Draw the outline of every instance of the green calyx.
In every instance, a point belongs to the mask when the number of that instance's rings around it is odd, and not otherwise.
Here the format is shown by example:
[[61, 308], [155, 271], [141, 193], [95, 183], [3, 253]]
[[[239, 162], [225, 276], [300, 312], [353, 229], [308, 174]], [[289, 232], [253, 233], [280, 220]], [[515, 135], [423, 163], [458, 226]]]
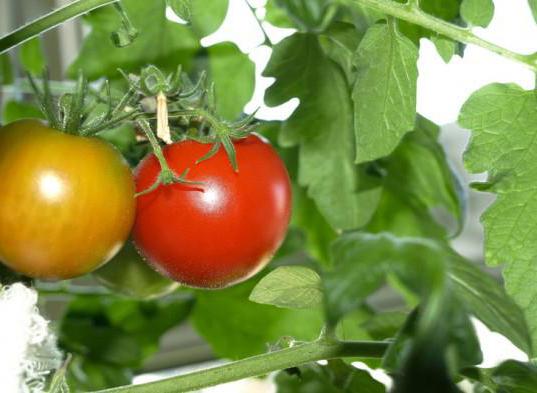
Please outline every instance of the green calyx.
[[232, 167], [235, 172], [239, 170], [233, 141], [245, 138], [254, 131], [256, 126], [252, 123], [256, 112], [238, 121], [233, 123], [225, 121], [219, 118], [214, 112], [207, 109], [188, 109], [170, 112], [170, 117], [176, 117], [181, 119], [194, 120], [200, 121], [206, 128], [202, 127], [197, 134], [186, 135], [185, 139], [190, 139], [202, 143], [212, 143], [213, 145], [209, 152], [196, 161], [196, 165], [212, 157], [221, 149], [219, 148], [223, 146]]
[[48, 72], [44, 70], [41, 87], [29, 73], [28, 78], [42, 112], [52, 128], [71, 134], [85, 136], [93, 135], [99, 132], [116, 126], [123, 121], [133, 118], [140, 113], [135, 106], [134, 97], [131, 91], [127, 92], [118, 102], [114, 103], [108, 82], [106, 80], [99, 91], [95, 91], [88, 86], [88, 81], [82, 73], [79, 74], [74, 91], [63, 94], [56, 99], [51, 92]]
[[[206, 73], [202, 73], [194, 84], [179, 65], [175, 73], [167, 75], [151, 64], [143, 69], [139, 75], [124, 75], [133, 90], [143, 97], [149, 98], [148, 104], [156, 106], [147, 108], [148, 112], [156, 111], [157, 127], [157, 135], [167, 143], [190, 139], [202, 143], [213, 143], [212, 147], [207, 154], [197, 160], [196, 164], [213, 157], [223, 146], [233, 170], [238, 173], [238, 164], [233, 141], [245, 138], [256, 128], [253, 122], [255, 113], [235, 122], [230, 122], [222, 119], [217, 113], [214, 84], [207, 82]], [[158, 103], [159, 99], [165, 101], [165, 112], [162, 111], [162, 103]], [[169, 181], [165, 172], [160, 182]], [[146, 121], [144, 132], [150, 131], [149, 125]], [[169, 132], [171, 138], [162, 137]], [[163, 129], [169, 126], [169, 130], [163, 131]], [[180, 177], [181, 183], [186, 179]]]
[[161, 170], [156, 180], [151, 186], [135, 195], [137, 197], [147, 194], [157, 189], [161, 185], [167, 185], [179, 183], [179, 184], [196, 185], [201, 185], [204, 183], [186, 180], [186, 177], [189, 171], [188, 169], [184, 170], [180, 175], [175, 174], [171, 168], [168, 165], [158, 141], [153, 132], [147, 120], [143, 119], [138, 119], [137, 123], [147, 137], [152, 147], [154, 153], [160, 165]]

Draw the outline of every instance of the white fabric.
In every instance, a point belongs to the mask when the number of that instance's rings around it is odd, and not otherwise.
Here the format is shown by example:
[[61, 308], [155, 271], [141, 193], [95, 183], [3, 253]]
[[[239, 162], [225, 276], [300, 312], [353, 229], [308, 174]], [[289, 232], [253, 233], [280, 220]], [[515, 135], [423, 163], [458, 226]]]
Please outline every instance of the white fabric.
[[16, 283], [12, 285], [0, 288], [0, 379], [2, 386], [2, 392], [9, 393], [42, 393], [44, 388], [45, 377], [53, 370], [61, 365], [62, 354], [57, 348], [55, 335], [49, 330], [49, 322], [38, 313], [37, 302], [38, 296], [36, 291], [20, 283]]

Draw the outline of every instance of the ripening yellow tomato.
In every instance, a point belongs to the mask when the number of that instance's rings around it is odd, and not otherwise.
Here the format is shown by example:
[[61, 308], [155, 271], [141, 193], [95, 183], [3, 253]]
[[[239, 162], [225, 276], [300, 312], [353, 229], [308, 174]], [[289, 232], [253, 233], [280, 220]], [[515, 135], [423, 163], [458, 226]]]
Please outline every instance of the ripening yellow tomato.
[[36, 120], [21, 120], [0, 128], [0, 260], [13, 270], [34, 278], [63, 279], [75, 277], [92, 271], [113, 257], [121, 248], [128, 237], [133, 223], [135, 210], [135, 186], [130, 168], [116, 149], [104, 141], [93, 137], [81, 137], [57, 131]]

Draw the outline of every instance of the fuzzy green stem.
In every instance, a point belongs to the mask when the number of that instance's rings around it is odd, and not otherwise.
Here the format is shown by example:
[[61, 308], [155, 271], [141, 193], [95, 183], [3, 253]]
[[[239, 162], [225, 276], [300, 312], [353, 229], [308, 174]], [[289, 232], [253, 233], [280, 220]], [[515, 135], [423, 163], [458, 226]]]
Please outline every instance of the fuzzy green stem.
[[135, 109], [134, 110], [121, 114], [112, 119], [101, 124], [95, 127], [85, 130], [80, 134], [83, 136], [89, 136], [94, 135], [102, 131], [113, 128], [123, 121], [135, 118], [141, 114], [141, 112]]
[[170, 393], [187, 392], [246, 378], [260, 376], [276, 371], [298, 366], [315, 361], [335, 358], [350, 357], [381, 358], [389, 345], [385, 342], [374, 342], [360, 341], [352, 342], [328, 341], [320, 339], [316, 341], [301, 344], [288, 348], [244, 359], [216, 367], [145, 384], [124, 386], [98, 391], [98, 393]]
[[57, 26], [64, 22], [100, 7], [117, 2], [118, 0], [78, 0], [72, 2], [67, 5], [38, 18], [8, 34], [0, 38], [0, 54], [32, 38]]
[[411, 0], [406, 4], [398, 3], [392, 0], [341, 0], [346, 4], [352, 3], [364, 6], [394, 17], [428, 29], [459, 42], [467, 44], [472, 44], [481, 47], [497, 54], [505, 58], [515, 61], [524, 65], [537, 72], [537, 56], [533, 54], [528, 55], [517, 53], [480, 38], [473, 34], [470, 29], [461, 27], [435, 17], [424, 12], [417, 6], [417, 0]]
[[168, 165], [158, 141], [151, 129], [149, 124], [146, 119], [140, 118], [138, 120], [138, 124], [142, 129], [146, 135], [152, 147], [154, 154], [159, 162], [161, 170], [155, 182], [148, 188], [134, 195], [137, 197], [147, 194], [157, 189], [161, 185], [168, 185], [176, 183], [191, 185], [203, 185], [203, 182], [190, 181], [185, 178], [189, 172], [189, 168], [185, 169], [180, 175], [176, 175]]
[[140, 127], [144, 132], [150, 143], [154, 154], [159, 162], [161, 169], [161, 173], [173, 173], [169, 167], [165, 158], [161, 147], [157, 139], [151, 129], [148, 123], [145, 119], [139, 119], [138, 123]]
[[179, 117], [199, 117], [204, 119], [218, 135], [226, 134], [230, 132], [229, 127], [222, 122], [206, 110], [202, 109], [186, 109], [184, 110], [170, 111], [169, 116], [170, 118]]

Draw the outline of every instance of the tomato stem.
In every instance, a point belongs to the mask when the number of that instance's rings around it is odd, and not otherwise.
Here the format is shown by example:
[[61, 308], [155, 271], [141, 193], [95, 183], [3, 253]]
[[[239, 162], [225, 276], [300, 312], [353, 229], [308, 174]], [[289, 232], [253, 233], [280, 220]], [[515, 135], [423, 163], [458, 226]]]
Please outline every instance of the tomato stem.
[[527, 55], [514, 52], [483, 39], [473, 34], [469, 28], [461, 27], [426, 13], [419, 6], [417, 0], [408, 0], [406, 4], [402, 4], [391, 0], [340, 0], [345, 4], [359, 4], [364, 6], [394, 17], [428, 29], [459, 42], [467, 44], [472, 44], [484, 48], [501, 56], [524, 65], [537, 72], [537, 54], [532, 54]]
[[208, 369], [144, 384], [123, 386], [99, 391], [93, 393], [116, 393], [120, 392], [131, 393], [171, 393], [191, 391], [246, 378], [265, 375], [272, 372], [302, 365], [311, 362], [328, 359], [348, 357], [379, 358], [383, 356], [389, 344], [388, 342], [362, 341], [334, 341], [321, 338], [315, 341], [303, 343], [284, 349], [255, 356]]
[[151, 145], [153, 152], [159, 163], [161, 170], [155, 182], [148, 188], [136, 194], [135, 193], [135, 198], [149, 193], [157, 189], [161, 185], [168, 185], [176, 183], [195, 185], [201, 185], [204, 183], [200, 182], [190, 181], [186, 179], [189, 169], [185, 169], [180, 175], [176, 175], [168, 165], [161, 147], [148, 122], [146, 119], [140, 118], [142, 119], [138, 119], [137, 123], [146, 135]]
[[34, 37], [59, 25], [64, 22], [100, 7], [117, 2], [118, 0], [77, 0], [68, 4], [34, 20], [27, 24], [0, 38], [0, 54], [1, 54], [14, 47], [25, 42]]

